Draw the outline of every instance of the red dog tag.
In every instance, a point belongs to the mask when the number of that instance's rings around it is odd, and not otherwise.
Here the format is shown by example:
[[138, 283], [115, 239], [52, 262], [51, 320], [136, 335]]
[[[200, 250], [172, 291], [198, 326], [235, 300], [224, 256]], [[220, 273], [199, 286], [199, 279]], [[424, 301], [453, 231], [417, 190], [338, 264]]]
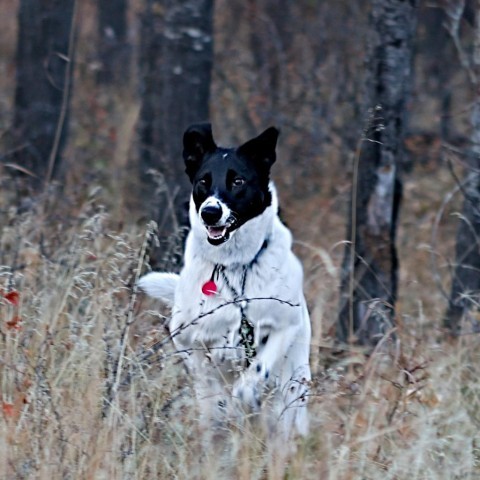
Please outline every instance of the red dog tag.
[[210, 280], [203, 284], [202, 289], [202, 293], [207, 296], [209, 296], [214, 295], [217, 291], [217, 286], [213, 280]]

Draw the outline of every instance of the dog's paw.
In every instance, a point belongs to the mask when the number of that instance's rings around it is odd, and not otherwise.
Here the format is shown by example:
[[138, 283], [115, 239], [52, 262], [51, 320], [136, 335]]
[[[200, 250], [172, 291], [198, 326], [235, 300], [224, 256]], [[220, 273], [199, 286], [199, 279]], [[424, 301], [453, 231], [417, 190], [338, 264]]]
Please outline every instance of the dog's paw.
[[262, 395], [269, 379], [269, 371], [263, 363], [257, 362], [249, 367], [249, 369], [242, 373], [240, 378], [234, 385], [232, 394], [234, 398], [236, 398], [242, 403], [250, 408], [254, 411], [258, 411], [260, 408], [262, 399]]

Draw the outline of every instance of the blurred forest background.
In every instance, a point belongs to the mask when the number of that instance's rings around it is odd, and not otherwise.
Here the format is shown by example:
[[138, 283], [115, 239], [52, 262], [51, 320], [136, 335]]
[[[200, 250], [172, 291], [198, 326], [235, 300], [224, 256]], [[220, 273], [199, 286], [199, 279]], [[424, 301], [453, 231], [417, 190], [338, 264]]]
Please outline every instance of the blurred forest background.
[[[345, 239], [352, 172], [358, 143], [368, 130], [374, 105], [366, 102], [367, 51], [369, 2], [281, 1], [216, 2], [202, 1], [176, 6], [162, 1], [49, 2], [3, 1], [0, 33], [1, 103], [2, 191], [14, 191], [17, 196], [3, 195], [2, 215], [12, 203], [23, 207], [36, 198], [28, 195], [54, 180], [61, 186], [61, 207], [55, 215], [75, 215], [75, 206], [96, 187], [113, 220], [141, 223], [153, 218], [167, 234], [172, 232], [172, 217], [181, 217], [188, 187], [181, 158], [181, 136], [190, 122], [211, 119], [219, 144], [238, 144], [273, 123], [281, 129], [279, 160], [273, 175], [281, 193], [283, 215], [298, 237], [314, 250], [321, 245], [336, 266], [344, 251], [337, 245]], [[466, 155], [471, 151], [471, 110], [475, 90], [467, 63], [473, 63], [475, 2], [419, 2], [412, 20], [414, 28], [412, 87], [405, 95], [406, 125], [402, 130], [404, 147], [397, 161], [405, 199], [400, 218], [398, 244], [402, 276], [409, 272], [409, 281], [400, 281], [400, 302], [410, 298], [420, 285], [437, 283], [424, 307], [438, 318], [444, 306], [442, 296], [448, 289], [454, 261], [454, 224], [445, 213], [434, 239], [439, 271], [433, 278], [430, 268], [414, 268], [430, 265], [431, 226], [446, 193], [462, 178]], [[15, 181], [22, 168], [31, 184]], [[458, 209], [459, 193], [447, 203]]]
[[[184, 448], [191, 432], [175, 423], [171, 435], [157, 431], [171, 421], [168, 413], [184, 393], [175, 373], [153, 383], [137, 385], [129, 400], [120, 397], [122, 368], [131, 367], [138, 351], [161, 338], [162, 317], [145, 309], [159, 307], [130, 290], [149, 262], [156, 268], [178, 268], [179, 246], [188, 186], [181, 156], [182, 133], [191, 122], [211, 120], [216, 141], [224, 146], [240, 144], [273, 124], [282, 132], [273, 176], [280, 194], [282, 216], [294, 233], [295, 249], [304, 262], [306, 291], [313, 321], [314, 410], [318, 413], [312, 434], [285, 472], [291, 478], [353, 478], [478, 478], [478, 452], [479, 396], [476, 343], [479, 276], [480, 113], [480, 6], [476, 0], [357, 0], [196, 0], [177, 2], [170, 0], [0, 0], [0, 254], [1, 372], [3, 478], [166, 478], [174, 473], [182, 478], [215, 478], [213, 463], [194, 463]], [[395, 326], [396, 353], [378, 362], [352, 345], [339, 363], [333, 352], [335, 334], [348, 343], [353, 337], [338, 332], [339, 304], [346, 286], [351, 214], [352, 180], [362, 167], [361, 147], [369, 140], [378, 102], [367, 93], [373, 77], [372, 29], [383, 24], [376, 13], [409, 8], [411, 70], [402, 86], [401, 126], [395, 158], [395, 178], [404, 186], [399, 218], [387, 226], [395, 230], [398, 265], [391, 266], [398, 292], [386, 300], [388, 323]], [[274, 478], [259, 456], [238, 442], [234, 458], [242, 460], [236, 478]], [[172, 460], [150, 461], [160, 451]], [[47, 447], [39, 440], [45, 430], [50, 436]], [[317, 428], [330, 432], [320, 439]], [[36, 429], [26, 432], [27, 419]], [[158, 362], [165, 368], [165, 353]]]

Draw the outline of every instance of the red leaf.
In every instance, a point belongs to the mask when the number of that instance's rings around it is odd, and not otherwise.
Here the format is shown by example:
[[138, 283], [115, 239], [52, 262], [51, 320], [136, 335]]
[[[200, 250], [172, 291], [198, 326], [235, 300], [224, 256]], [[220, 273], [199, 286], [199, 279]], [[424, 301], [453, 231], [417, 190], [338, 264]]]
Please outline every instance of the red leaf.
[[3, 412], [6, 417], [13, 417], [15, 413], [14, 408], [14, 404], [8, 402], [2, 401], [2, 408]]
[[12, 290], [6, 294], [4, 294], [4, 298], [11, 304], [15, 306], [18, 306], [19, 304], [20, 295], [19, 295], [18, 291], [14, 290]]
[[20, 324], [22, 320], [18, 315], [15, 315], [11, 320], [6, 322], [6, 324], [7, 328], [12, 329], [20, 330], [21, 329], [21, 325]]

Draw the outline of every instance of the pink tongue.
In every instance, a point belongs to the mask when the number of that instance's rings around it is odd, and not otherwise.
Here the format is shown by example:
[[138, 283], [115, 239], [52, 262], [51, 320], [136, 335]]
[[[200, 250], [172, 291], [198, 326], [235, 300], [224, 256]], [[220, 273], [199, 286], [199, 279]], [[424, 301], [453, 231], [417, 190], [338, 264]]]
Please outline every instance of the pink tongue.
[[224, 229], [222, 226], [221, 228], [209, 227], [208, 232], [209, 230], [209, 234], [214, 236], [218, 236], [223, 234]]

